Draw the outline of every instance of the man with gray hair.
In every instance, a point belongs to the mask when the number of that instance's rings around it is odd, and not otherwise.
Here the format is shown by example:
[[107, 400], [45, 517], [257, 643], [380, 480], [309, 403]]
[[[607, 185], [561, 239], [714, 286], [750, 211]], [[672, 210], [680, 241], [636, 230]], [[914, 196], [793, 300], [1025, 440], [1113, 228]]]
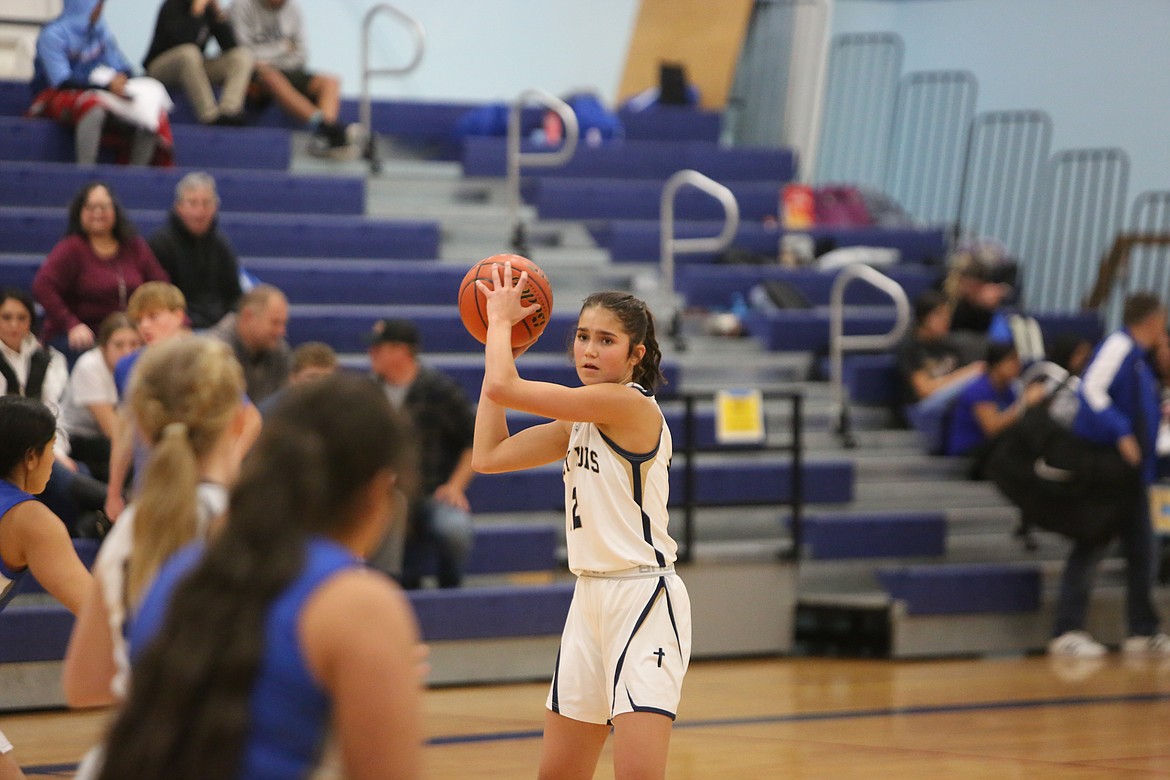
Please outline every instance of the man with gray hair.
[[258, 284], [240, 298], [237, 312], [224, 317], [209, 333], [213, 337], [221, 339], [231, 346], [243, 368], [248, 396], [257, 405], [281, 389], [289, 381], [291, 349], [285, 338], [289, 314], [288, 300], [280, 289], [270, 284]]
[[202, 172], [193, 172], [184, 176], [176, 187], [175, 202], [168, 219], [148, 240], [152, 251], [175, 285], [183, 292], [187, 302], [187, 310], [193, 327], [199, 329], [211, 327], [234, 309], [242, 294], [237, 255], [228, 240], [218, 228], [217, 215], [219, 202], [214, 177]]

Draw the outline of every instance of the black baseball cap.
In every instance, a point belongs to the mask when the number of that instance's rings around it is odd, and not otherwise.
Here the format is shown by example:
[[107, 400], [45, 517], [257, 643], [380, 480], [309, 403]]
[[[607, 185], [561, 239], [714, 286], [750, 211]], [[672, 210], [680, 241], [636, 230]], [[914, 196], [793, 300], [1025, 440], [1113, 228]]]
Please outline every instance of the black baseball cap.
[[411, 346], [417, 346], [419, 342], [419, 334], [417, 328], [413, 322], [403, 319], [382, 319], [375, 322], [370, 331], [363, 339], [369, 345], [384, 343], [399, 343]]

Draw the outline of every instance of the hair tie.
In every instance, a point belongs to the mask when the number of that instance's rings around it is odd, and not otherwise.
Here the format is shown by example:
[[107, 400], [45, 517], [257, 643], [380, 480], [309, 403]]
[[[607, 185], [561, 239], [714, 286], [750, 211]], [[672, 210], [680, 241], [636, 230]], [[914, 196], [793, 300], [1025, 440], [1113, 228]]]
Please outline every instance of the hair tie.
[[182, 422], [173, 422], [165, 425], [162, 432], [164, 437], [171, 436], [180, 436], [185, 438], [188, 434], [188, 426]]

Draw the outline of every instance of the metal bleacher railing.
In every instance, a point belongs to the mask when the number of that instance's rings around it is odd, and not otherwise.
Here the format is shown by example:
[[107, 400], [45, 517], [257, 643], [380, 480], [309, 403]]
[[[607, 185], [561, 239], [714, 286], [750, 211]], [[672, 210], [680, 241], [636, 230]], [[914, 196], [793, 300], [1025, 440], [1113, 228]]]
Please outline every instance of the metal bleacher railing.
[[[856, 264], [845, 267], [835, 278], [831, 289], [830, 302], [830, 394], [833, 416], [837, 420], [838, 432], [844, 445], [849, 449], [857, 445], [852, 433], [849, 405], [843, 378], [844, 352], [849, 351], [876, 350], [887, 350], [897, 344], [907, 330], [910, 320], [910, 305], [904, 290], [896, 281], [869, 266]], [[845, 335], [844, 330], [844, 294], [848, 285], [859, 278], [892, 297], [896, 308], [896, 319], [893, 328], [885, 334], [871, 335]]]
[[[506, 181], [510, 221], [512, 228], [511, 244], [514, 251], [521, 255], [528, 256], [527, 233], [520, 211], [521, 205], [520, 181], [522, 167], [560, 167], [567, 163], [575, 154], [579, 138], [579, 125], [575, 112], [565, 101], [543, 90], [534, 88], [523, 91], [512, 104], [509, 111], [507, 133]], [[522, 112], [525, 106], [534, 102], [555, 112], [560, 119], [563, 138], [561, 146], [553, 151], [539, 152], [523, 152], [521, 148], [521, 136]]]
[[[675, 255], [684, 253], [717, 252], [729, 247], [739, 227], [739, 209], [737, 200], [730, 189], [698, 171], [686, 169], [676, 172], [668, 178], [663, 188], [660, 200], [660, 268], [665, 288], [672, 297], [671, 333], [679, 350], [686, 348], [681, 319], [684, 303], [676, 291], [676, 270]], [[721, 230], [716, 236], [681, 238], [675, 236], [674, 201], [682, 186], [692, 186], [710, 195], [720, 202], [724, 210], [724, 223]]]
[[[782, 557], [793, 560], [799, 559], [803, 538], [804, 477], [803, 406], [803, 393], [799, 390], [767, 390], [759, 392], [763, 401], [785, 401], [790, 405], [791, 435], [787, 442], [753, 444], [748, 451], [757, 453], [786, 452], [791, 454], [788, 500], [777, 503], [791, 507], [790, 547], [783, 551]], [[697, 461], [704, 452], [726, 452], [727, 448], [700, 447], [696, 419], [696, 407], [699, 402], [712, 402], [715, 398], [715, 393], [684, 393], [679, 396], [684, 405], [683, 429], [681, 438], [682, 448], [676, 440], [675, 457], [681, 453], [683, 458], [683, 493], [682, 516], [683, 532], [678, 551], [679, 560], [684, 563], [692, 561], [694, 552], [698, 484]]]
[[[372, 108], [370, 88], [370, 79], [374, 76], [404, 76], [415, 70], [421, 62], [425, 48], [425, 31], [418, 20], [390, 4], [382, 3], [372, 6], [364, 15], [362, 25], [361, 57], [362, 69], [359, 122], [364, 132], [365, 140], [364, 155], [368, 162], [372, 173], [380, 173], [381, 163], [378, 154], [375, 134], [372, 125]], [[394, 67], [370, 67], [370, 40], [374, 21], [381, 15], [391, 16], [400, 22], [410, 33], [414, 42], [414, 53], [406, 64]]]

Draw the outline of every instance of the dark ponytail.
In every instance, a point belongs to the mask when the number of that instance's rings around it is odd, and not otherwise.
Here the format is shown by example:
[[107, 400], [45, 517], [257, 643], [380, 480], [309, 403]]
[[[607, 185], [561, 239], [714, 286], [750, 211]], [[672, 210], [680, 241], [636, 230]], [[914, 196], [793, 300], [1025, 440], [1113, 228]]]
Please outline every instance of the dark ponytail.
[[343, 535], [354, 521], [353, 507], [363, 488], [383, 469], [389, 468], [412, 484], [413, 445], [409, 429], [393, 412], [380, 389], [363, 377], [337, 374], [290, 390], [272, 411], [232, 493], [227, 523], [192, 572], [177, 586], [160, 630], [132, 668], [131, 692], [109, 735], [102, 780], [183, 780], [238, 776], [249, 726], [251, 693], [263, 659], [268, 607], [302, 571], [309, 535]]
[[662, 354], [656, 337], [654, 318], [644, 301], [630, 294], [617, 291], [593, 293], [585, 299], [581, 311], [598, 306], [609, 311], [618, 319], [629, 338], [631, 351], [640, 343], [646, 348], [643, 358], [633, 369], [633, 381], [650, 391], [654, 391], [665, 379], [660, 366]]

